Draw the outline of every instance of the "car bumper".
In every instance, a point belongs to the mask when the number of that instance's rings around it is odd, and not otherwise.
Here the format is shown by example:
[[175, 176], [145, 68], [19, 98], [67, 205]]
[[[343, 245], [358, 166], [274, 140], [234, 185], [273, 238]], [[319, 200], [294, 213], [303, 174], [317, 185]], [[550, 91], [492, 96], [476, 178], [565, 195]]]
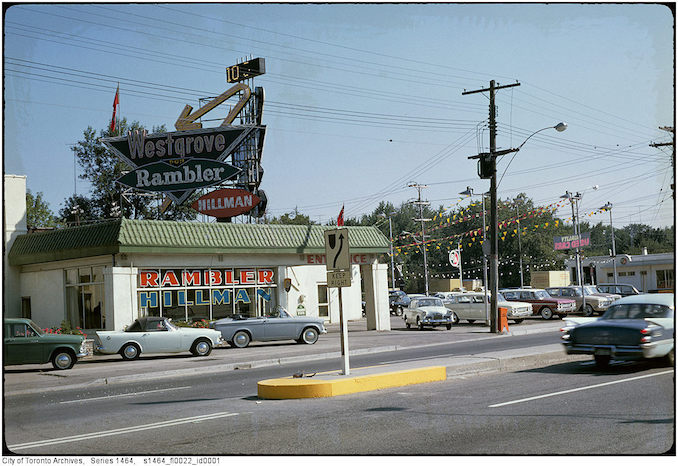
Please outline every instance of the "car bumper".
[[421, 321], [422, 325], [427, 326], [449, 325], [453, 323], [451, 318], [448, 318], [444, 319], [425, 319]]
[[525, 310], [509, 311], [507, 315], [508, 318], [523, 318], [528, 317], [532, 315], [532, 311], [531, 309], [527, 309]]
[[580, 354], [609, 356], [613, 359], [622, 360], [636, 360], [663, 356], [668, 352], [664, 350], [663, 346], [653, 342], [644, 344], [637, 346], [597, 345], [563, 343], [567, 354]]

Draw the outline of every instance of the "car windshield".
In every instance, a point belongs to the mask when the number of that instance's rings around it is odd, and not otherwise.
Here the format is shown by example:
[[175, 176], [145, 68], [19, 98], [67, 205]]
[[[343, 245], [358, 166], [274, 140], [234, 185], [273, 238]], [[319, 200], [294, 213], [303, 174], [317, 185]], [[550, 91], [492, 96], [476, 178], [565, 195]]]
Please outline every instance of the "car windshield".
[[500, 301], [506, 301], [506, 300], [502, 293], [498, 293], [497, 296], [497, 300]]
[[618, 304], [610, 307], [600, 319], [605, 320], [634, 319], [657, 318], [672, 318], [674, 313], [672, 309], [667, 306], [656, 304], [635, 303], [631, 304]]
[[417, 300], [417, 306], [419, 307], [434, 306], [443, 306], [442, 300], [438, 298], [431, 298], [429, 299], [421, 299]]
[[587, 296], [589, 295], [598, 294], [599, 292], [596, 286], [585, 286], [584, 289]]
[[30, 321], [29, 328], [33, 330], [36, 334], [41, 336], [44, 335], [44, 331], [36, 324], [32, 321]]
[[549, 299], [551, 296], [545, 291], [541, 290], [539, 291], [535, 291], [535, 294], [538, 299]]
[[178, 330], [178, 327], [173, 324], [170, 320], [166, 320], [165, 323], [168, 330]]
[[277, 306], [277, 307], [266, 314], [266, 317], [271, 318], [288, 318], [292, 316], [285, 309], [280, 306]]

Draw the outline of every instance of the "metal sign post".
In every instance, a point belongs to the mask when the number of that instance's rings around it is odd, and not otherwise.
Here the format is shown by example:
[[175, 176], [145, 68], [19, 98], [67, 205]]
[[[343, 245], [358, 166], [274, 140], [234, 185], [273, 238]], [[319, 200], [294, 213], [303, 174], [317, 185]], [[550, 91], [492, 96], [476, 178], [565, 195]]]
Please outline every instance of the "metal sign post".
[[325, 231], [326, 266], [327, 272], [327, 284], [328, 288], [338, 288], [339, 298], [340, 324], [342, 364], [342, 375], [350, 375], [347, 320], [343, 310], [342, 287], [351, 287], [351, 282], [350, 259], [348, 233], [348, 229], [334, 229]]

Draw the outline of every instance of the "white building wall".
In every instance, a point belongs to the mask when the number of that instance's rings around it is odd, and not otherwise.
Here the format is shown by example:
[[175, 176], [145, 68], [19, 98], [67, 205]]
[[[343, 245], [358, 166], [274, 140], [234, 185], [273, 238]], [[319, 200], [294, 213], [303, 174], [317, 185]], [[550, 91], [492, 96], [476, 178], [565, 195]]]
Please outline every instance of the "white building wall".
[[55, 269], [22, 273], [20, 280], [20, 288], [21, 296], [30, 297], [31, 302], [32, 320], [42, 328], [53, 327], [60, 327], [62, 320], [66, 319], [65, 300], [64, 273], [62, 269]]
[[12, 245], [17, 236], [27, 233], [26, 206], [26, 176], [4, 175], [3, 205], [5, 230], [4, 237], [3, 277], [4, 283], [3, 308], [5, 316], [21, 317], [21, 302], [20, 275], [18, 267], [10, 267], [8, 260], [8, 255]]

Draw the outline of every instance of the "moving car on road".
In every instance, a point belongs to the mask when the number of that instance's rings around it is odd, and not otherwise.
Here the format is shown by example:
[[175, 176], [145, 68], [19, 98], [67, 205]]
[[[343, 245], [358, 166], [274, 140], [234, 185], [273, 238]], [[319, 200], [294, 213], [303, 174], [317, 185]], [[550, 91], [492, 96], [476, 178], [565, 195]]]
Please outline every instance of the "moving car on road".
[[[488, 322], [484, 301], [485, 296], [483, 292], [440, 292], [435, 295], [443, 300], [443, 304], [449, 309], [453, 311], [452, 318], [455, 325], [461, 320], [466, 320], [472, 324], [476, 321]], [[508, 302], [500, 292], [498, 295], [498, 307], [503, 307], [507, 309], [507, 316], [517, 324], [521, 323], [527, 317], [532, 316], [532, 307], [530, 303], [516, 302]], [[488, 293], [488, 309], [489, 307], [490, 297]]]
[[4, 318], [3, 365], [40, 364], [51, 362], [54, 368], [58, 370], [64, 370], [72, 368], [78, 359], [87, 355], [84, 343], [84, 337], [80, 335], [60, 334], [52, 334], [46, 333], [30, 319], [20, 318]]
[[539, 315], [546, 320], [550, 319], [555, 315], [561, 318], [571, 313], [576, 312], [576, 302], [571, 299], [559, 298], [550, 296], [544, 289], [538, 289], [528, 288], [526, 289], [506, 289], [500, 290], [507, 301], [518, 301], [531, 303], [532, 307], [533, 315]]
[[599, 318], [565, 318], [567, 324], [562, 330], [562, 342], [568, 354], [588, 354], [593, 355], [597, 365], [601, 367], [607, 366], [611, 359], [625, 360], [664, 357], [670, 365], [674, 365], [674, 294], [646, 294], [619, 299]]
[[452, 311], [446, 308], [440, 298], [423, 296], [411, 298], [410, 305], [405, 309], [403, 317], [407, 328], [411, 328], [412, 325], [416, 325], [421, 331], [426, 326], [435, 327], [441, 325], [445, 325], [446, 329], [450, 330], [453, 322]]
[[311, 317], [292, 317], [283, 307], [277, 307], [269, 315], [249, 318], [237, 316], [230, 318], [224, 318], [211, 323], [210, 327], [220, 332], [222, 338], [232, 346], [239, 348], [245, 348], [253, 341], [295, 340], [299, 343], [314, 344], [318, 339], [320, 334], [326, 333], [323, 319]]
[[145, 317], [137, 319], [123, 331], [97, 331], [95, 346], [97, 352], [104, 354], [120, 354], [124, 360], [133, 360], [138, 358], [141, 353], [175, 353], [189, 351], [195, 356], [208, 356], [211, 352], [213, 347], [221, 344], [221, 334], [215, 330], [203, 328], [176, 327], [167, 317]]
[[[584, 316], [591, 316], [595, 313], [600, 314], [604, 313], [614, 300], [611, 298], [592, 294], [585, 286], [584, 291], [585, 300], [582, 298], [582, 287], [576, 286], [568, 286], [564, 287], [550, 287], [545, 289], [551, 296], [567, 298], [575, 300], [579, 312], [583, 313]], [[585, 307], [583, 307], [584, 301], [585, 301]]]

